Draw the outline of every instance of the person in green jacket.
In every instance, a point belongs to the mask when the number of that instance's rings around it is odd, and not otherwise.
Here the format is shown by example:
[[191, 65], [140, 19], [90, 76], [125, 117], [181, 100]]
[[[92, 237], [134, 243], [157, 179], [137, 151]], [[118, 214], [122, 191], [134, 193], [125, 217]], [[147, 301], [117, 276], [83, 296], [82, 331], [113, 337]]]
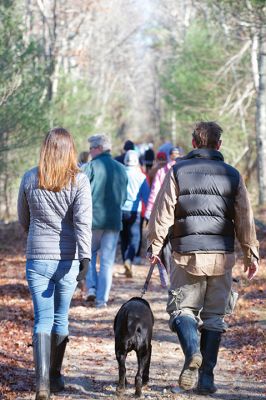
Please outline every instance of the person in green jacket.
[[[122, 228], [122, 208], [127, 196], [127, 176], [125, 168], [122, 164], [112, 159], [110, 152], [111, 150], [111, 140], [104, 134], [97, 134], [92, 136], [88, 140], [90, 147], [90, 153], [92, 160], [83, 167], [83, 170], [90, 180], [92, 196], [93, 211], [92, 232], [92, 256], [88, 273], [87, 272], [86, 283], [88, 295], [87, 301], [95, 301], [96, 308], [102, 308], [107, 306], [107, 304], [112, 283], [112, 274], [113, 264], [115, 259], [116, 249], [119, 233]], [[96, 269], [96, 261], [98, 251], [100, 254], [100, 268], [98, 273]]]

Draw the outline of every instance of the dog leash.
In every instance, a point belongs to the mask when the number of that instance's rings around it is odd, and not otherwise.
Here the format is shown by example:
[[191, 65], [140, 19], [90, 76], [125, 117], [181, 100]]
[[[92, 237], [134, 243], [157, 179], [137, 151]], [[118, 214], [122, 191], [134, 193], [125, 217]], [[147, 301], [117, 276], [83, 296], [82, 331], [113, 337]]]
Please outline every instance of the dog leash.
[[[158, 260], [158, 261], [156, 264], [158, 267], [160, 277], [161, 285], [164, 289], [165, 288], [167, 287], [169, 282], [167, 272], [165, 267], [161, 261], [162, 260]], [[147, 291], [150, 280], [155, 266], [155, 264], [151, 264], [149, 270], [143, 287], [141, 290], [141, 295], [140, 297], [142, 298], [146, 292]]]
[[148, 288], [149, 282], [151, 278], [155, 265], [156, 264], [151, 264], [143, 287], [141, 290], [141, 294], [140, 297], [142, 298], [146, 292]]

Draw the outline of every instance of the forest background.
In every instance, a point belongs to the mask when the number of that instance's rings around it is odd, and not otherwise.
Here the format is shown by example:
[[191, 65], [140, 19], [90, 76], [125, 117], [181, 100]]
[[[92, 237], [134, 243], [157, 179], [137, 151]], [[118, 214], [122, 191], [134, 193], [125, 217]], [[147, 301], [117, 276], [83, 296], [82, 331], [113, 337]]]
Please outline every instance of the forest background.
[[[230, 330], [224, 338], [217, 373], [219, 391], [215, 398], [224, 400], [241, 399], [246, 400], [265, 399], [265, 325], [266, 186], [266, 0], [17, 0], [0, 0], [0, 285], [1, 289], [0, 310], [0, 397], [7, 400], [34, 397], [34, 378], [31, 341], [33, 311], [25, 276], [25, 238], [15, 221], [17, 192], [22, 174], [38, 162], [40, 144], [50, 127], [61, 125], [73, 132], [79, 153], [88, 149], [87, 137], [96, 132], [107, 132], [113, 139], [113, 155], [119, 154], [127, 138], [138, 144], [153, 142], [155, 150], [162, 142], [169, 141], [189, 151], [191, 147], [191, 135], [195, 120], [216, 120], [224, 128], [222, 152], [226, 160], [241, 171], [251, 194], [260, 249], [261, 263], [260, 271], [252, 282], [248, 282], [244, 274], [239, 247], [236, 252], [238, 261], [234, 273], [239, 280], [238, 289], [240, 297], [236, 311], [229, 319]], [[60, 398], [110, 398], [114, 395], [117, 366], [114, 353], [112, 325], [114, 316], [121, 304], [140, 291], [147, 273], [147, 265], [138, 266], [132, 282], [128, 285], [121, 273], [123, 266], [118, 256], [110, 306], [103, 314], [88, 306], [83, 293], [76, 292], [71, 310], [71, 343], [66, 362], [67, 390]], [[178, 372], [176, 365], [182, 365], [182, 354], [168, 328], [165, 310], [166, 292], [158, 289], [159, 276], [152, 279], [148, 295], [156, 317], [151, 384], [146, 398], [172, 398], [171, 385], [175, 385]], [[198, 395], [188, 394], [190, 399], [199, 399]], [[132, 383], [134, 370], [129, 363]], [[178, 398], [188, 398], [179, 393]]]
[[233, 164], [243, 173], [254, 203], [266, 204], [266, 28], [265, 0], [201, 0], [74, 0], [0, 0], [0, 219], [7, 222], [16, 216], [16, 195], [21, 177], [26, 170], [35, 165], [38, 159], [40, 144], [49, 127], [61, 125], [73, 132], [79, 153], [87, 149], [87, 137], [96, 132], [106, 132], [113, 138], [113, 154], [119, 154], [126, 139], [131, 139], [136, 143], [153, 142], [155, 149], [165, 140], [189, 150], [194, 122], [202, 119], [218, 121], [224, 129], [222, 150], [226, 161]]

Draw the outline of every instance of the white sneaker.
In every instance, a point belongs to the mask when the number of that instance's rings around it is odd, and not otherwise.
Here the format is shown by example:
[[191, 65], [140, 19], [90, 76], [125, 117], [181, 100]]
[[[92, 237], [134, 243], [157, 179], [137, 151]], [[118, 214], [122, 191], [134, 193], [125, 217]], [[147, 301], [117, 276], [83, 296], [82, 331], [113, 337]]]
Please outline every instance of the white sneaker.
[[99, 309], [102, 308], [106, 308], [107, 307], [107, 303], [96, 303], [96, 306], [95, 307]]

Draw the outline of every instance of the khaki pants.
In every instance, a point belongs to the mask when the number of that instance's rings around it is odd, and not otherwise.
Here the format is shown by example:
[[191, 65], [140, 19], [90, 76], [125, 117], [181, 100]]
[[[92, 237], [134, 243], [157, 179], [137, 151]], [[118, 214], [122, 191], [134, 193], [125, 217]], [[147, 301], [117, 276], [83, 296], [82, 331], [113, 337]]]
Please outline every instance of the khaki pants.
[[232, 269], [228, 269], [224, 275], [212, 276], [198, 276], [190, 274], [183, 268], [175, 264], [174, 265], [172, 260], [170, 280], [170, 286], [167, 307], [167, 311], [170, 316], [169, 326], [172, 329], [173, 320], [180, 315], [188, 315], [192, 316], [198, 321], [199, 329], [203, 328], [209, 330], [222, 332], [226, 331], [227, 326], [224, 320], [225, 313], [228, 313], [228, 304], [231, 292], [232, 280]]

